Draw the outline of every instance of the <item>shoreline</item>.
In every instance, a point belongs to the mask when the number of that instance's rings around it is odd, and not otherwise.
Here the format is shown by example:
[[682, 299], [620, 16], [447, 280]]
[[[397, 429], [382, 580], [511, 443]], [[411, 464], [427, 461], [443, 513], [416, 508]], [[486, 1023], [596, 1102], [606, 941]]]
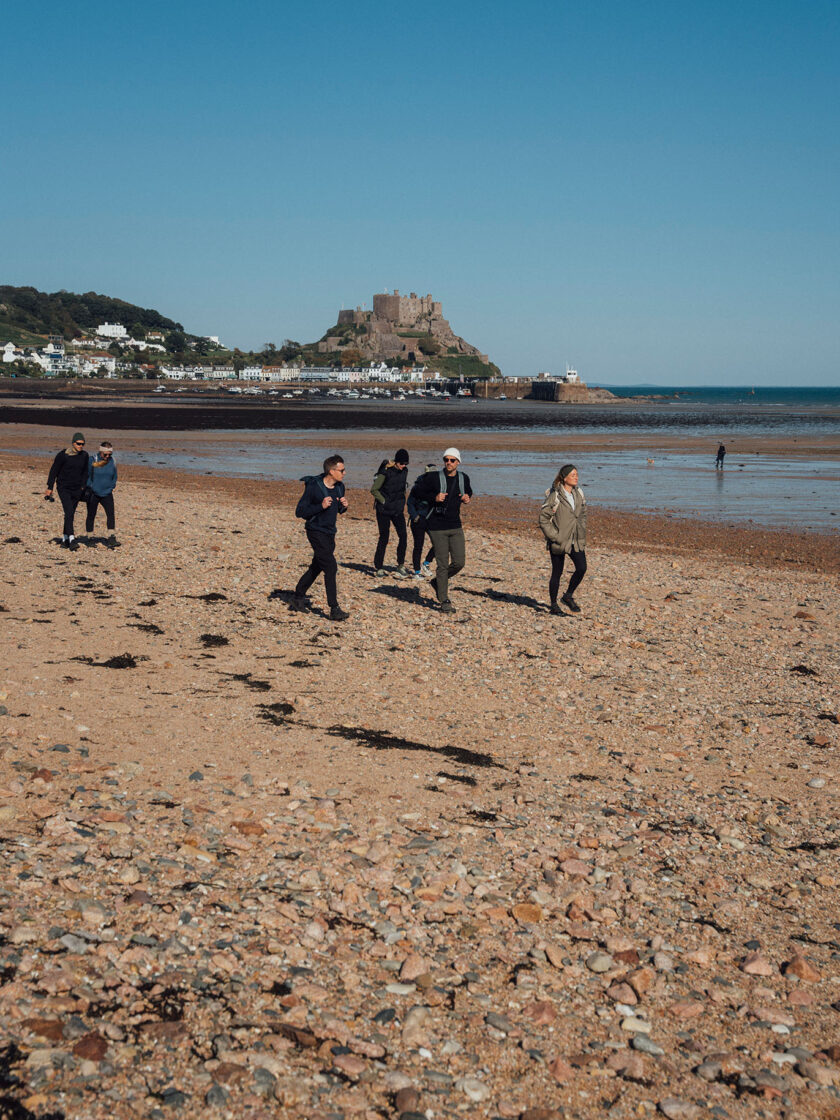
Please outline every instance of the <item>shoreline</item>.
[[[589, 513], [589, 538], [595, 546], [631, 552], [722, 557], [768, 569], [799, 570], [827, 576], [840, 576], [840, 534], [757, 527], [678, 516], [625, 512], [594, 506]], [[292, 511], [302, 489], [299, 482], [228, 477], [130, 464], [119, 464], [121, 482], [148, 483], [183, 493], [201, 494], [215, 492], [261, 509], [276, 507]], [[469, 514], [464, 526], [507, 534], [525, 534], [541, 544], [542, 539], [536, 526], [537, 504], [529, 500], [479, 495]], [[47, 467], [45, 461], [0, 451], [0, 470], [22, 470], [45, 479]], [[350, 486], [347, 493], [351, 501], [350, 520], [369, 521], [374, 533], [368, 490]], [[807, 545], [807, 555], [803, 555], [803, 540]]]

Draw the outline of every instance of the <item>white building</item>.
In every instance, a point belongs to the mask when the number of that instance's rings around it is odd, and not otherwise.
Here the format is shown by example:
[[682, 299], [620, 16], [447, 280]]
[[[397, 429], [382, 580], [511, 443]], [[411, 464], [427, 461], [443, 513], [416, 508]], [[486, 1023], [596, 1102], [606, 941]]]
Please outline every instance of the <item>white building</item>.
[[2, 348], [2, 361], [5, 363], [10, 363], [15, 361], [24, 357], [23, 350], [17, 348], [13, 342], [7, 342]]
[[128, 335], [126, 328], [120, 324], [114, 323], [103, 323], [97, 327], [96, 332], [98, 336], [118, 340], [126, 339]]
[[238, 379], [241, 381], [264, 381], [263, 366], [253, 365], [255, 366], [246, 366], [239, 372]]

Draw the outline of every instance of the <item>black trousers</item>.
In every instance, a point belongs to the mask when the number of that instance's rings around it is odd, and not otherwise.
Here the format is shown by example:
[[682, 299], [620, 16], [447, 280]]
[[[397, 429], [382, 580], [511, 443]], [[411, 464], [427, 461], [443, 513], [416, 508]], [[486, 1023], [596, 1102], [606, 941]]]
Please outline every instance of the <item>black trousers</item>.
[[[427, 530], [427, 521], [423, 518], [419, 518], [411, 522], [411, 529], [413, 542], [412, 559], [412, 565], [415, 572], [420, 570], [421, 560], [424, 541]], [[425, 559], [429, 563], [434, 555], [434, 549], [431, 545]]]
[[314, 530], [306, 528], [306, 534], [313, 551], [313, 560], [299, 580], [294, 592], [295, 597], [303, 597], [319, 575], [323, 572], [327, 602], [330, 607], [338, 607], [337, 592], [337, 562], [335, 558], [335, 534]]
[[403, 566], [407, 548], [407, 533], [404, 515], [402, 511], [390, 514], [382, 512], [377, 507], [376, 514], [379, 536], [374, 558], [374, 568], [379, 570], [383, 565], [387, 546], [389, 539], [391, 524], [396, 530], [398, 539], [397, 550], [397, 566]]
[[115, 511], [113, 494], [101, 496], [93, 492], [87, 503], [86, 526], [86, 532], [89, 533], [93, 532], [95, 519], [98, 507], [101, 504], [105, 512], [107, 528], [113, 531], [115, 528]]
[[[572, 549], [569, 555], [574, 567], [566, 593], [572, 596], [583, 579], [587, 569], [587, 563], [585, 551]], [[551, 564], [551, 574], [549, 584], [549, 596], [552, 603], [557, 601], [561, 576], [564, 568], [565, 554], [557, 554], [550, 552]]]
[[64, 514], [63, 535], [67, 537], [74, 535], [74, 520], [75, 512], [81, 498], [81, 493], [76, 491], [68, 491], [58, 487], [58, 493], [59, 499], [62, 505]]

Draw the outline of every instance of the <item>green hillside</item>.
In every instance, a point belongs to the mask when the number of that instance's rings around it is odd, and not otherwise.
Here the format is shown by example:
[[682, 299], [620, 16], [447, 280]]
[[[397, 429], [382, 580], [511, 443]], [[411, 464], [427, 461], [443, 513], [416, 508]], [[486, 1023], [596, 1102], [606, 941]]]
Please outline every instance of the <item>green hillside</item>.
[[90, 292], [81, 295], [65, 291], [46, 293], [31, 287], [19, 287], [0, 285], [0, 341], [13, 341], [19, 344], [38, 344], [51, 334], [60, 334], [69, 340], [91, 332], [102, 322], [118, 322], [124, 325], [130, 333], [141, 337], [151, 330], [170, 331], [184, 331], [182, 325], [151, 309], [145, 309], [122, 300]]

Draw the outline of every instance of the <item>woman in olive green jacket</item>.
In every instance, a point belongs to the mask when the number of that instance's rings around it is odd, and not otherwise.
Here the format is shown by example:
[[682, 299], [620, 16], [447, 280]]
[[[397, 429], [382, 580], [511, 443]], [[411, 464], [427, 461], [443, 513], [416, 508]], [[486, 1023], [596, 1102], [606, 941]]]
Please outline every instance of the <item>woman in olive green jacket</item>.
[[578, 472], [573, 464], [565, 464], [560, 470], [546, 496], [540, 511], [539, 526], [546, 538], [551, 560], [551, 574], [549, 583], [550, 609], [552, 614], [563, 614], [558, 604], [558, 592], [566, 554], [571, 558], [574, 567], [568, 587], [561, 600], [570, 611], [578, 613], [580, 608], [573, 595], [586, 573], [587, 565], [585, 550], [586, 540], [586, 503], [583, 492], [578, 486]]

